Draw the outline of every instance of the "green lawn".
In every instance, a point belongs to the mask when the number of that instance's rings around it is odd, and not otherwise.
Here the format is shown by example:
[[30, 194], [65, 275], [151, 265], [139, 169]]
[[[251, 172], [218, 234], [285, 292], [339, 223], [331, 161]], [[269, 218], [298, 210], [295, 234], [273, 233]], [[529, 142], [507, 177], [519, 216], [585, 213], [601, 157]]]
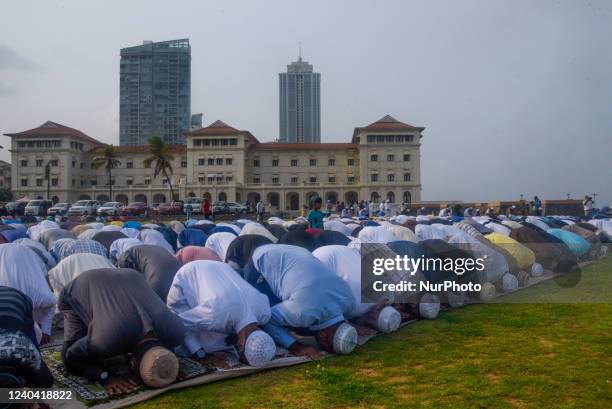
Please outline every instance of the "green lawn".
[[[524, 290], [536, 294], [556, 293], [556, 299], [596, 299], [599, 303], [583, 304], [505, 304], [475, 305], [443, 313], [435, 321], [419, 321], [392, 334], [375, 338], [349, 356], [331, 358], [294, 367], [270, 371], [250, 376], [169, 393], [138, 406], [138, 408], [267, 407], [290, 408], [364, 407], [457, 408], [513, 408], [517, 407], [550, 408], [578, 407], [583, 408], [612, 407], [612, 256], [583, 270], [580, 284], [572, 288], [561, 288], [552, 281]], [[515, 300], [525, 295], [517, 293], [509, 297]]]

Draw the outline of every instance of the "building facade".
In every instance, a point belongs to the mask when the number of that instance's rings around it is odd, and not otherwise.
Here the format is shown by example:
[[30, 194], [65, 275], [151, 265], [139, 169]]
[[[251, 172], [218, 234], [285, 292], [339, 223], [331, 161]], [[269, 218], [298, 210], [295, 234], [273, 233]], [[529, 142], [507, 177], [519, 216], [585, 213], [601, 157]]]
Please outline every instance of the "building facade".
[[11, 187], [11, 164], [5, 161], [1, 160], [0, 161], [0, 189], [10, 189]]
[[121, 49], [120, 72], [120, 145], [145, 145], [151, 136], [159, 136], [168, 144], [184, 144], [184, 134], [190, 128], [191, 51], [188, 39], [159, 42], [145, 41], [142, 45]]
[[305, 61], [300, 56], [297, 61], [293, 62], [287, 66], [287, 72], [279, 74], [279, 141], [285, 143], [320, 143], [320, 73], [313, 72], [313, 66]]
[[198, 197], [224, 201], [255, 202], [262, 199], [272, 211], [297, 211], [314, 196], [320, 196], [325, 200], [351, 203], [365, 199], [375, 202], [389, 200], [394, 202], [420, 202], [420, 142], [424, 128], [405, 124], [388, 115], [367, 126], [355, 128], [351, 141], [346, 143], [289, 143], [261, 142], [249, 132], [236, 129], [221, 121], [217, 121], [206, 127], [186, 133], [186, 145], [174, 145], [173, 175], [170, 181], [152, 177], [153, 169], [143, 165], [149, 146], [120, 146], [115, 149], [121, 164], [113, 172], [113, 198], [109, 197], [108, 178], [104, 169], [94, 169], [91, 164], [96, 148], [103, 146], [100, 142], [74, 129], [50, 121], [37, 128], [7, 135], [12, 138], [12, 189], [16, 198], [25, 197], [31, 198], [46, 197], [47, 184], [44, 180], [44, 169], [47, 163], [51, 163], [51, 182], [50, 195], [52, 200], [73, 202], [80, 199], [157, 202], [170, 201], [169, 181], [174, 187], [175, 195], [182, 199]]

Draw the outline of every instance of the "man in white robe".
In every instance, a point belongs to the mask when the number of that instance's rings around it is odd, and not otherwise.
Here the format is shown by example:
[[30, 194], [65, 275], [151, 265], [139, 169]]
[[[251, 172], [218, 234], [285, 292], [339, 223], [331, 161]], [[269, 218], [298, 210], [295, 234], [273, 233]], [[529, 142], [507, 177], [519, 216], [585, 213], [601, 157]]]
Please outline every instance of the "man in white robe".
[[229, 335], [237, 335], [236, 345], [241, 359], [250, 366], [262, 367], [273, 358], [276, 352], [276, 347], [272, 338], [259, 328], [270, 320], [270, 307], [268, 298], [250, 285], [228, 265], [219, 261], [199, 260], [188, 263], [177, 272], [167, 298], [167, 305], [181, 318], [186, 329], [186, 334], [182, 348], [187, 350], [189, 354], [201, 359], [216, 352], [231, 349], [233, 345], [227, 342]]

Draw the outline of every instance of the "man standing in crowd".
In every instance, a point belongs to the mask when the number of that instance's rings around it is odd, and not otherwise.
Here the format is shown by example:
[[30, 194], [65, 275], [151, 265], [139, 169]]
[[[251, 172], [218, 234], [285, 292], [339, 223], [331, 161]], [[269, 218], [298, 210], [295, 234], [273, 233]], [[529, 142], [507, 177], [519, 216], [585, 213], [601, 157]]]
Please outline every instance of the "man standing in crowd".
[[592, 216], [594, 202], [592, 198], [590, 196], [586, 195], [585, 194], [583, 202], [582, 200], [585, 218], [591, 218]]
[[256, 207], [257, 221], [260, 223], [262, 223], [264, 218], [265, 208], [262, 200], [260, 199], [257, 204]]

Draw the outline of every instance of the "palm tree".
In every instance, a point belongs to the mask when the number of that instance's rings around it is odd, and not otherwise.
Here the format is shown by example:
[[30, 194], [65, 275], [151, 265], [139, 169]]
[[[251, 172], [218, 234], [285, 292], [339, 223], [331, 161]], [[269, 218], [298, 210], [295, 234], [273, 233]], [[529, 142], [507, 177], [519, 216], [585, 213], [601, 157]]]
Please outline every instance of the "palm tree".
[[117, 158], [114, 146], [111, 144], [109, 144], [99, 148], [95, 151], [96, 156], [92, 159], [93, 168], [98, 169], [104, 166], [106, 170], [108, 176], [109, 196], [109, 200], [112, 200], [112, 169], [116, 168], [122, 164]]
[[170, 202], [174, 201], [174, 193], [170, 177], [173, 173], [173, 170], [171, 162], [175, 159], [172, 153], [172, 146], [166, 143], [158, 136], [154, 136], [149, 139], [149, 153], [144, 162], [145, 167], [150, 167], [153, 162], [155, 162], [154, 173], [154, 179], [161, 174], [165, 177], [168, 182], [171, 195]]

